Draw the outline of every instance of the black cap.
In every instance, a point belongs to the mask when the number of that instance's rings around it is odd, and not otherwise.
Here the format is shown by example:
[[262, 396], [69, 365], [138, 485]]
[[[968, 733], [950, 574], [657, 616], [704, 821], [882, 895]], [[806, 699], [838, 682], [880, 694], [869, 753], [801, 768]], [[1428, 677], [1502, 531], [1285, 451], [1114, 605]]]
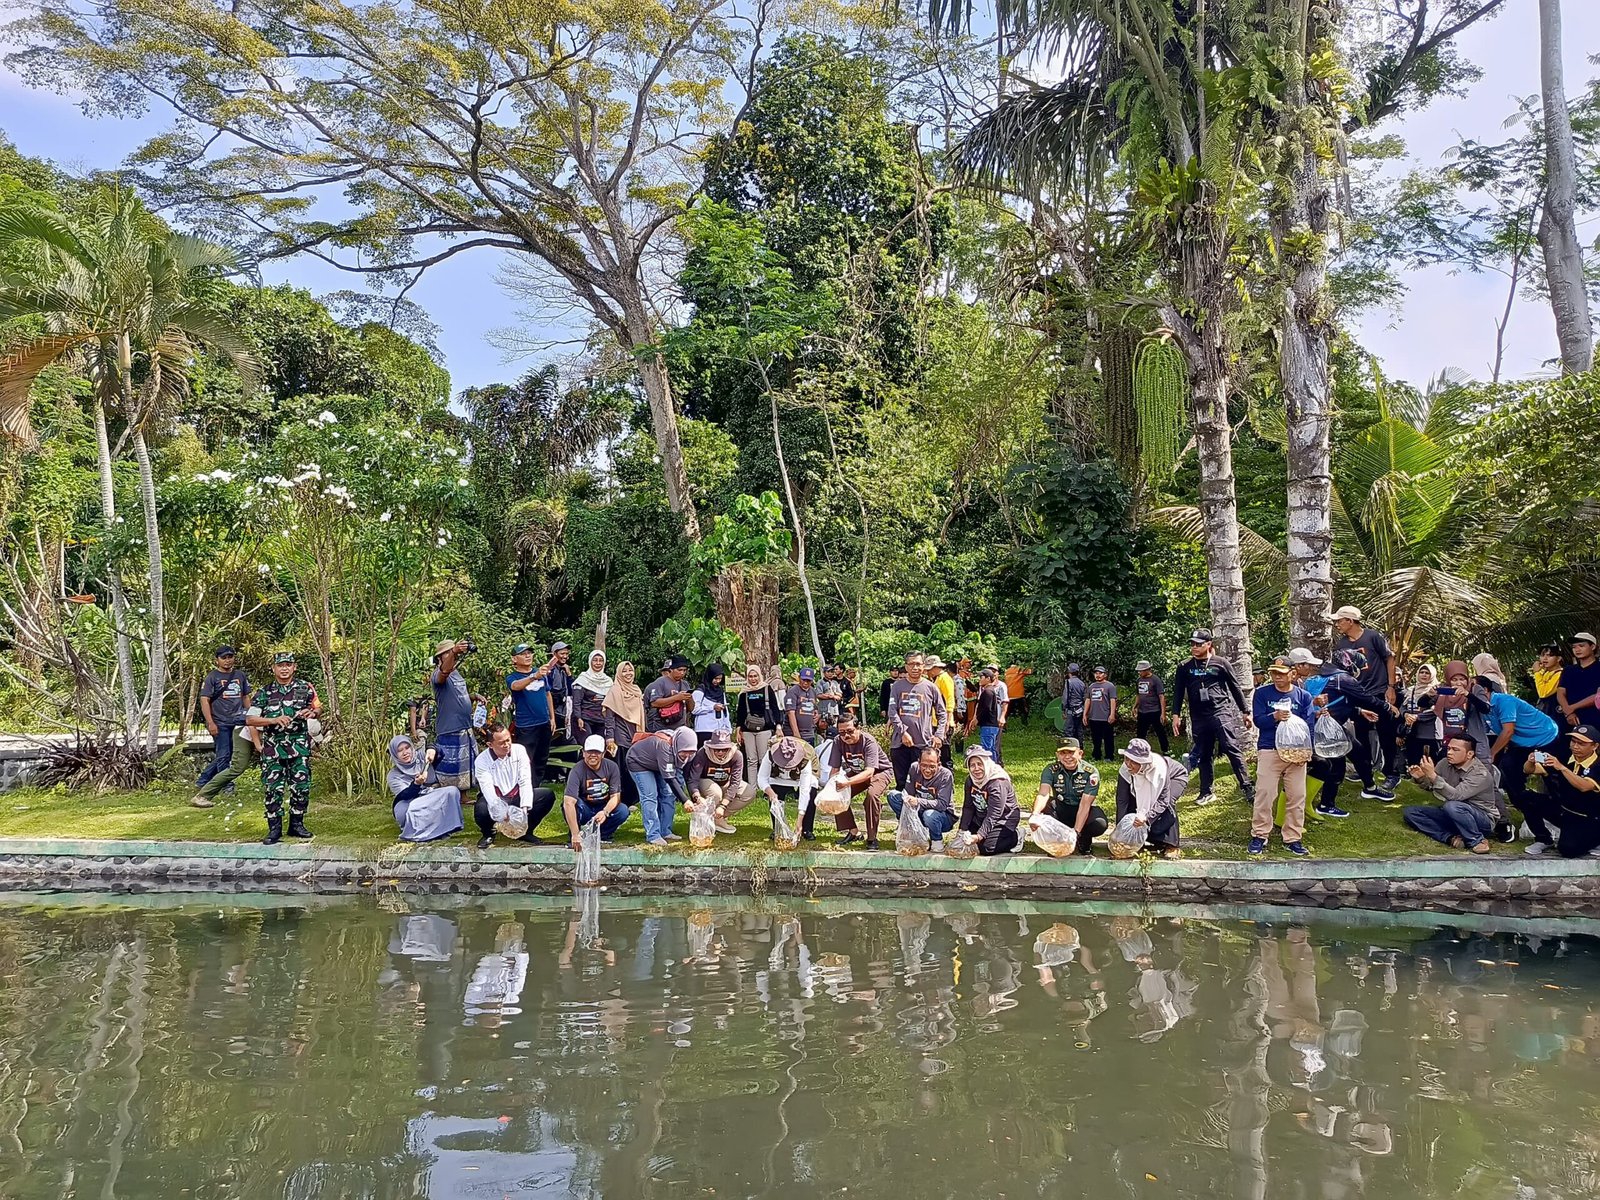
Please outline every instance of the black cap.
[[224, 644], [217, 647], [215, 653], [215, 657], [235, 657], [237, 652], [236, 648], [231, 645]]
[[1198, 628], [1192, 631], [1190, 642], [1191, 645], [1197, 645], [1213, 641], [1212, 630], [1203, 628]]
[[1600, 743], [1600, 728], [1592, 724], [1581, 724], [1568, 731], [1567, 737], [1580, 737], [1593, 742]]

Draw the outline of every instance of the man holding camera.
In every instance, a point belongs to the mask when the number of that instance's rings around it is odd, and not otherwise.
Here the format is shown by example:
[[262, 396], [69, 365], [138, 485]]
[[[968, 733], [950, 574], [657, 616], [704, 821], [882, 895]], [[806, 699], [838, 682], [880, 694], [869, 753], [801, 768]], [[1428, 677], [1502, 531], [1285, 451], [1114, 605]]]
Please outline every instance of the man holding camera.
[[553, 739], [557, 744], [570, 738], [570, 703], [574, 680], [569, 664], [571, 653], [568, 643], [558, 640], [551, 647], [552, 654], [548, 680], [549, 696], [555, 733]]
[[434, 747], [437, 752], [435, 770], [438, 786], [455, 786], [465, 794], [470, 792], [472, 784], [472, 765], [476, 752], [472, 731], [473, 719], [473, 702], [465, 680], [458, 668], [459, 660], [476, 650], [475, 644], [467, 639], [441, 641], [436, 648], [429, 680], [434, 700]]

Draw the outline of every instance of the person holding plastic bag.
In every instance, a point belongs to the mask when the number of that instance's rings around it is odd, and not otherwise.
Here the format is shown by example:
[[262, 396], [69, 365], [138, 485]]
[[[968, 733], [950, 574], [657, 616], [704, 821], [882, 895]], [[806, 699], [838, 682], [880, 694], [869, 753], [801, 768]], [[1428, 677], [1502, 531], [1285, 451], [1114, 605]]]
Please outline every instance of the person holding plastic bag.
[[1176, 804], [1186, 788], [1189, 772], [1182, 762], [1164, 755], [1154, 754], [1147, 740], [1134, 738], [1122, 752], [1123, 763], [1118, 773], [1116, 792], [1117, 821], [1132, 817], [1131, 825], [1146, 830], [1147, 845], [1167, 857], [1179, 857], [1180, 835]]
[[730, 732], [719, 730], [709, 735], [685, 769], [685, 781], [691, 800], [691, 811], [697, 811], [703, 805], [712, 809], [716, 833], [733, 834], [736, 829], [726, 820], [740, 811], [752, 801], [757, 793], [755, 787], [745, 782], [743, 753], [735, 747]]
[[1328, 718], [1342, 727], [1355, 715], [1360, 714], [1371, 724], [1376, 722], [1378, 709], [1387, 703], [1381, 697], [1371, 692], [1352, 675], [1324, 662], [1307, 648], [1299, 647], [1291, 650], [1285, 661], [1294, 668], [1296, 680], [1311, 698], [1317, 719], [1313, 724], [1314, 757], [1307, 774], [1322, 783], [1314, 810], [1322, 817], [1343, 819], [1351, 814], [1337, 805], [1338, 792], [1343, 783], [1351, 747], [1347, 740], [1341, 748], [1329, 746], [1317, 728]]
[[472, 766], [472, 775], [480, 792], [474, 806], [474, 820], [480, 832], [479, 849], [486, 849], [492, 845], [498, 823], [505, 821], [510, 808], [519, 807], [527, 813], [527, 828], [520, 840], [536, 845], [541, 843], [534, 830], [555, 805], [555, 794], [549, 787], [534, 787], [531, 762], [525, 747], [513, 741], [511, 731], [497, 722], [488, 728], [488, 746], [478, 754]]
[[944, 836], [954, 828], [956, 820], [953, 805], [953, 772], [940, 762], [940, 751], [930, 746], [923, 748], [918, 761], [908, 774], [904, 788], [888, 792], [888, 803], [902, 825], [913, 820], [925, 828], [932, 852], [942, 851]]
[[[838, 723], [838, 731], [830, 750], [831, 779], [828, 787], [835, 793], [852, 801], [857, 795], [863, 799], [866, 833], [865, 849], [879, 849], [877, 837], [883, 798], [891, 786], [893, 770], [890, 759], [875, 738], [861, 729], [853, 713], [844, 713]], [[860, 839], [853, 810], [848, 807], [835, 816], [836, 827], [842, 835], [839, 845], [848, 845]]]
[[793, 790], [796, 798], [796, 813], [801, 825], [800, 836], [806, 840], [814, 840], [815, 809], [813, 800], [819, 784], [820, 770], [815, 751], [805, 742], [782, 731], [771, 738], [757, 770], [756, 788], [767, 797], [772, 818], [775, 839], [781, 830], [778, 816], [784, 812], [783, 792]]
[[1083, 757], [1080, 740], [1072, 735], [1058, 740], [1055, 760], [1044, 768], [1030, 818], [1030, 827], [1037, 826], [1033, 818], [1048, 816], [1068, 827], [1074, 833], [1076, 854], [1091, 855], [1094, 838], [1105, 834], [1109, 826], [1106, 813], [1097, 803], [1100, 778], [1097, 768]]
[[631, 812], [623, 802], [620, 770], [615, 762], [605, 756], [605, 738], [591, 734], [584, 743], [582, 757], [569, 774], [563, 800], [563, 811], [570, 834], [572, 850], [580, 852], [584, 849], [583, 831], [598, 819], [601, 843], [609, 843]]
[[967, 748], [966, 761], [968, 772], [959, 824], [959, 839], [968, 847], [975, 848], [979, 855], [988, 856], [1015, 851], [1020, 845], [1020, 808], [1011, 777], [982, 745]]
[[1285, 849], [1298, 857], [1309, 854], [1302, 840], [1305, 824], [1308, 768], [1312, 755], [1310, 724], [1315, 711], [1309, 694], [1295, 682], [1294, 669], [1286, 657], [1278, 657], [1269, 666], [1270, 685], [1256, 689], [1252, 699], [1253, 723], [1257, 732], [1257, 777], [1248, 854], [1264, 854], [1274, 826], [1274, 812], [1280, 787], [1286, 800], [1281, 835]]

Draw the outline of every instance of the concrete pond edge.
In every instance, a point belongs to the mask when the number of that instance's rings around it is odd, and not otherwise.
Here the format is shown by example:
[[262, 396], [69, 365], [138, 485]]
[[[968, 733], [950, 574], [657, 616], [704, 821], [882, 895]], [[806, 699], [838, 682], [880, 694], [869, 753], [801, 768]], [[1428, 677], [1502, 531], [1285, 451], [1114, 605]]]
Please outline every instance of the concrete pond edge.
[[[957, 862], [933, 854], [909, 859], [892, 852], [780, 851], [756, 848], [659, 851], [627, 845], [604, 850], [604, 882], [607, 886], [693, 895], [742, 894], [993, 896], [1052, 900], [1115, 899], [1199, 903], [1223, 901], [1325, 906], [1478, 908], [1500, 902], [1537, 915], [1600, 916], [1600, 859], [1443, 857], [1290, 861], [1056, 859], [1030, 854]], [[394, 844], [374, 852], [327, 845], [0, 838], [0, 884], [8, 888], [97, 891], [124, 886], [232, 887], [249, 884], [266, 891], [345, 890], [369, 886], [394, 889], [547, 892], [572, 886], [573, 855], [564, 847], [496, 847], [483, 852], [466, 846]]]

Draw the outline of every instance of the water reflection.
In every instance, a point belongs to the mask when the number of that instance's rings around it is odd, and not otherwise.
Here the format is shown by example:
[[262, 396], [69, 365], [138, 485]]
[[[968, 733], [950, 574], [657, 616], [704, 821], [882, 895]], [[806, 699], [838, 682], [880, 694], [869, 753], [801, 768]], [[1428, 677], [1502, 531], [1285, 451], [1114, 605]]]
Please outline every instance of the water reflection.
[[386, 1197], [547, 1194], [785, 1196], [1164, 1194], [1178, 1196], [1564, 1199], [1600, 1192], [1593, 1081], [1600, 1056], [1600, 961], [1576, 924], [1491, 933], [1465, 928], [1304, 924], [1304, 916], [1198, 921], [1177, 910], [1131, 912], [1010, 905], [689, 902], [604, 897], [593, 888], [569, 897], [452, 904], [390, 895], [381, 902], [223, 898], [221, 908], [142, 908], [110, 901], [0, 907], [0, 1196]]

